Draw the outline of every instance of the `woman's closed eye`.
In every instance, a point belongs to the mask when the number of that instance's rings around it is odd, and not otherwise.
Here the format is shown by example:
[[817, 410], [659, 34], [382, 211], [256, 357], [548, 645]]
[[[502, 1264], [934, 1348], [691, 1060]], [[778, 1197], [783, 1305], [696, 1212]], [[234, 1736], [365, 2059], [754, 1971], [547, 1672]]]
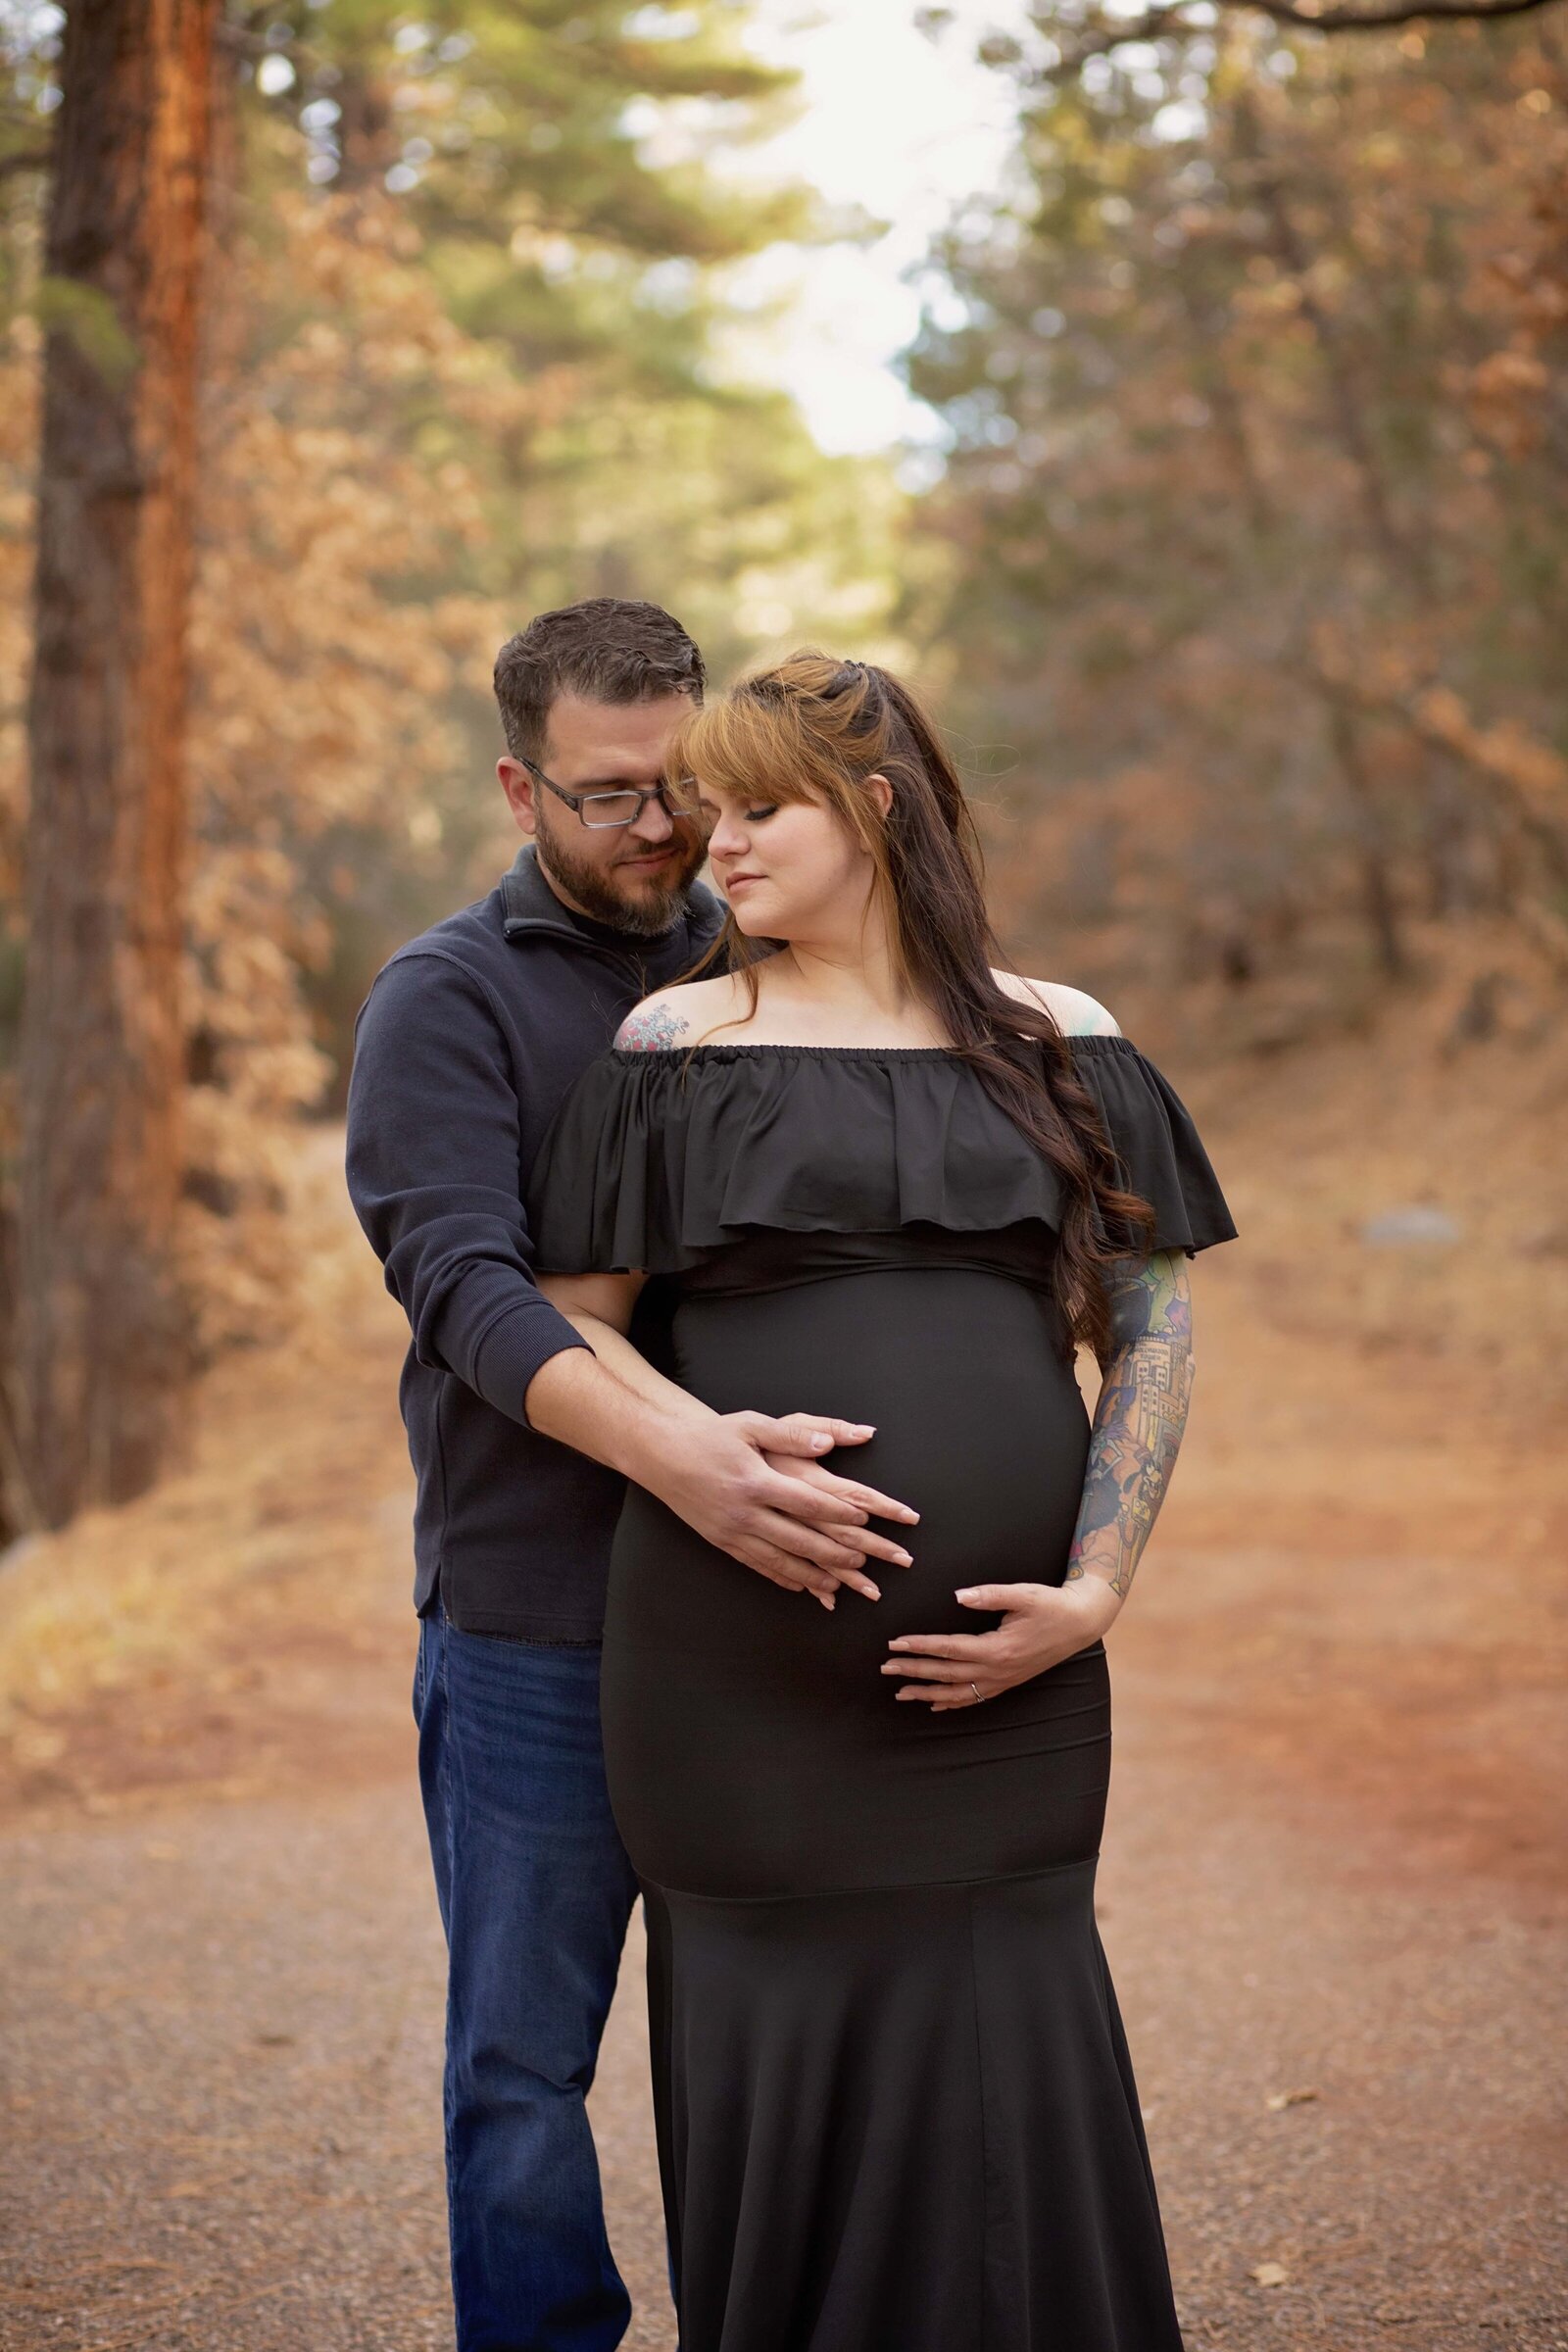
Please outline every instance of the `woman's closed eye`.
[[744, 810], [743, 821], [750, 824], [762, 822], [776, 812], [778, 805], [774, 804], [760, 808]]

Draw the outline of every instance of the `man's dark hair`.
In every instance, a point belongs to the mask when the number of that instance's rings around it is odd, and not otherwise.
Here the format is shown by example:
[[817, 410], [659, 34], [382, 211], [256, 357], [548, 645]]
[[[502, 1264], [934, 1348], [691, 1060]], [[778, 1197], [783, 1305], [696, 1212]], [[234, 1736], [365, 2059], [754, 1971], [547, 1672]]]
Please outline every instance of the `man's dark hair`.
[[508, 748], [514, 759], [538, 760], [544, 748], [551, 707], [566, 691], [607, 704], [630, 704], [684, 692], [700, 703], [706, 686], [706, 668], [696, 643], [672, 616], [653, 603], [597, 597], [540, 614], [502, 647], [495, 665], [494, 686]]

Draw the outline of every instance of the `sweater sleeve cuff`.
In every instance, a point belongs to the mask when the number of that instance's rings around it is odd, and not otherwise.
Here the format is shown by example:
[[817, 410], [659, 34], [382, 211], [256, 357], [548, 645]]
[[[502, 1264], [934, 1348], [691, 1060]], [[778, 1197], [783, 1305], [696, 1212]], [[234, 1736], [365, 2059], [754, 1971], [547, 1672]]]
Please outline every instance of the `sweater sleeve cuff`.
[[541, 1366], [555, 1355], [574, 1347], [592, 1350], [589, 1343], [564, 1315], [543, 1300], [519, 1303], [496, 1318], [481, 1340], [476, 1350], [474, 1386], [489, 1403], [525, 1427], [532, 1427], [523, 1405], [528, 1385]]

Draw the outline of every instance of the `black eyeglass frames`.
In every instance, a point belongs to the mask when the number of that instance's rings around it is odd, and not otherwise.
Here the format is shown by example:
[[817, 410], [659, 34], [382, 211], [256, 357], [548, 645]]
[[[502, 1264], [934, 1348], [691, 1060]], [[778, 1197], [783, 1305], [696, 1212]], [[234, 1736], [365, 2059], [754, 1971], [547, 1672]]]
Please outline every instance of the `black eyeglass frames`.
[[585, 826], [594, 829], [622, 827], [639, 820], [647, 802], [659, 799], [673, 821], [694, 820], [700, 813], [694, 802], [683, 803], [672, 797], [688, 790], [684, 783], [671, 784], [667, 779], [649, 789], [631, 788], [610, 792], [574, 793], [559, 786], [532, 760], [522, 757], [519, 761], [533, 776], [571, 808]]

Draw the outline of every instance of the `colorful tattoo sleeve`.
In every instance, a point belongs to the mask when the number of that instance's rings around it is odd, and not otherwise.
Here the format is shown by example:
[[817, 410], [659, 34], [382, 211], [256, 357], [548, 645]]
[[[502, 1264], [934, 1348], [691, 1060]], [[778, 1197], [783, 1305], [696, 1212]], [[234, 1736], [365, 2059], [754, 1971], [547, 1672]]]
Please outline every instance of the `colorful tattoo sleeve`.
[[1094, 1421], [1082, 1502], [1066, 1574], [1068, 1580], [1098, 1573], [1124, 1598], [1166, 1493], [1183, 1435], [1192, 1388], [1191, 1302], [1183, 1253], [1161, 1252], [1143, 1260], [1120, 1260], [1108, 1279], [1113, 1346], [1105, 1366]]

